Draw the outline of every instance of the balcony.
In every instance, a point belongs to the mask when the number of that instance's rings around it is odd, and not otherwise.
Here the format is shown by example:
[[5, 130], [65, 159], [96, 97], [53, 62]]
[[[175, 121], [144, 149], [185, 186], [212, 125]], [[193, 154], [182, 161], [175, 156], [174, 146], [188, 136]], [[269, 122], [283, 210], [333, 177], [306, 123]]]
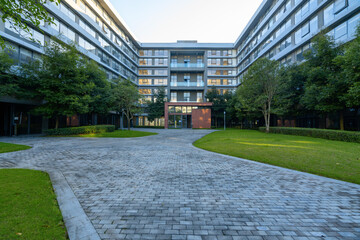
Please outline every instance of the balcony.
[[172, 63], [170, 64], [171, 70], [176, 71], [204, 71], [205, 67], [204, 63]]
[[184, 88], [188, 89], [189, 88], [195, 88], [204, 87], [204, 82], [202, 81], [200, 82], [170, 82], [170, 86], [174, 88]]

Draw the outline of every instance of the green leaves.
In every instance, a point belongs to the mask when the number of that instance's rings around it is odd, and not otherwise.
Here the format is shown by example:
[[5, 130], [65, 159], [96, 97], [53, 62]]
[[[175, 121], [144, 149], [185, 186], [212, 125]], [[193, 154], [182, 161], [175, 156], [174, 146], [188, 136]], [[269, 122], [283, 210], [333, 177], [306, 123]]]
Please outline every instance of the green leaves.
[[158, 88], [155, 94], [154, 95], [154, 99], [156, 99], [156, 101], [152, 101], [147, 103], [148, 120], [150, 121], [150, 122], [155, 120], [156, 118], [160, 118], [164, 116], [164, 108], [166, 100], [165, 90], [162, 86], [162, 88]]
[[[12, 25], [15, 29], [19, 29], [19, 34], [21, 33], [20, 29], [24, 31], [26, 34], [30, 34], [32, 36], [28, 23], [33, 24], [36, 28], [40, 26], [42, 22], [53, 23], [53, 18], [49, 16], [47, 9], [44, 6], [44, 4], [51, 3], [59, 4], [61, 0], [0, 0], [0, 7], [2, 14], [1, 18], [3, 22], [10, 21]], [[4, 39], [0, 36], [0, 45], [4, 50], [5, 46]]]

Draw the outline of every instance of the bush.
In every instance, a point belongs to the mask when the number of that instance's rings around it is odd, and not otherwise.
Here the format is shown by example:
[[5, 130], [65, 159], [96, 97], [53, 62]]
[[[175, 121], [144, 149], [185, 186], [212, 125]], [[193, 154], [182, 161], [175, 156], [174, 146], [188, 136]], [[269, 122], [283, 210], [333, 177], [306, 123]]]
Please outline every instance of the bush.
[[[320, 138], [331, 140], [341, 141], [348, 142], [355, 142], [360, 143], [360, 132], [343, 131], [337, 130], [320, 129], [310, 128], [300, 128], [280, 127], [270, 127], [270, 133], [284, 134], [289, 135], [307, 136], [311, 137]], [[266, 128], [265, 127], [261, 127], [258, 129], [262, 132], [266, 132]]]
[[89, 134], [98, 133], [111, 132], [115, 131], [115, 126], [113, 125], [94, 125], [92, 126], [86, 126], [76, 127], [62, 128], [46, 130], [45, 133], [46, 134], [50, 136], [67, 135]]

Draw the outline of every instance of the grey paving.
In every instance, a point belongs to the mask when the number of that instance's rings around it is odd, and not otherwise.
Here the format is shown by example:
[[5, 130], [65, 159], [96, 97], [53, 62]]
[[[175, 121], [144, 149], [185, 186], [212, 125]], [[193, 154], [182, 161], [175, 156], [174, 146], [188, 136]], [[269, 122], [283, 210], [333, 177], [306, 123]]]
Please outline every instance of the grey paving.
[[32, 149], [19, 152], [0, 154], [0, 167], [40, 168], [50, 171], [58, 171], [63, 174], [101, 239], [276, 239], [303, 240], [316, 239], [360, 239], [360, 186], [307, 174], [204, 151], [194, 148], [190, 143], [212, 131], [206, 130], [152, 130], [160, 134], [142, 138], [124, 139], [50, 138], [33, 137], [29, 138], [1, 138], [0, 141], [32, 145]]

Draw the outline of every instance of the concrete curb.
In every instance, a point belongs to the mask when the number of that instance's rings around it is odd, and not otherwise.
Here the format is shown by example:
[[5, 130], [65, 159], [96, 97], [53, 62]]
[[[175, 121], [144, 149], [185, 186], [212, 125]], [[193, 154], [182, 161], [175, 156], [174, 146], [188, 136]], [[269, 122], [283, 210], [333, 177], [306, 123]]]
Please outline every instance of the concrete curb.
[[[100, 240], [99, 236], [91, 222], [85, 213], [78, 200], [74, 194], [66, 179], [62, 173], [57, 171], [46, 171], [49, 175], [55, 191], [60, 209], [61, 210], [68, 234], [70, 240]], [[45, 170], [39, 169], [43, 171]]]

